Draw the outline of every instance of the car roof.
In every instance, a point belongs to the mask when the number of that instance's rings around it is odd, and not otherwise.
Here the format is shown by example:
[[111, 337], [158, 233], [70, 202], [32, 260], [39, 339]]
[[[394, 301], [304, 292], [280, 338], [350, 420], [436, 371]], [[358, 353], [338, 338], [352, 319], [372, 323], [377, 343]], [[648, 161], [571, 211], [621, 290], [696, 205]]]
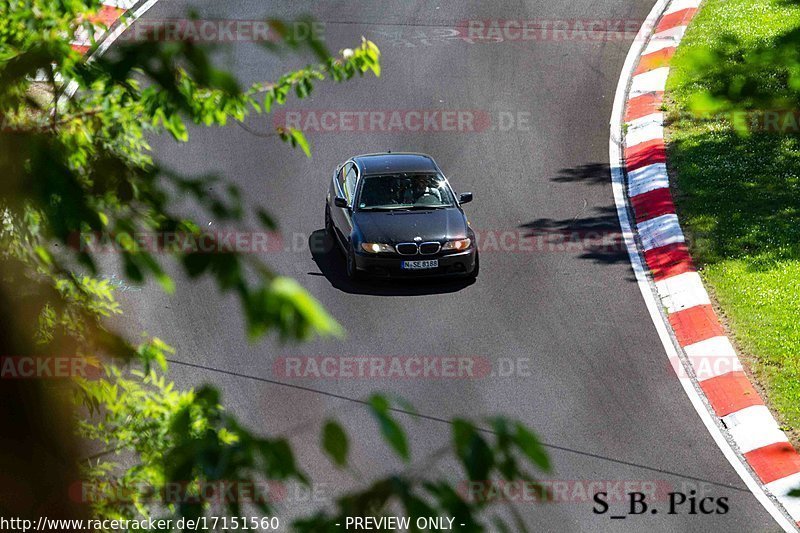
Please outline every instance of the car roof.
[[439, 170], [432, 158], [426, 154], [416, 153], [387, 153], [364, 154], [352, 158], [358, 165], [362, 175], [370, 175], [388, 173], [436, 172]]

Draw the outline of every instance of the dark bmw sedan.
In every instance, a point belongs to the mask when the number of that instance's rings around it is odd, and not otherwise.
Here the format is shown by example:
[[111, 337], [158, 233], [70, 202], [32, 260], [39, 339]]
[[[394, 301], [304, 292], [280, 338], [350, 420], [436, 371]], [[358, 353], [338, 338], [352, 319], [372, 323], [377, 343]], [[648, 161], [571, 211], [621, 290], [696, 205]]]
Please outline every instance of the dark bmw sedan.
[[388, 277], [449, 276], [476, 277], [480, 268], [474, 235], [460, 206], [472, 200], [472, 193], [456, 194], [431, 156], [414, 153], [380, 153], [353, 157], [335, 170], [329, 188], [325, 209], [325, 227], [345, 253], [347, 275], [353, 280], [363, 276]]

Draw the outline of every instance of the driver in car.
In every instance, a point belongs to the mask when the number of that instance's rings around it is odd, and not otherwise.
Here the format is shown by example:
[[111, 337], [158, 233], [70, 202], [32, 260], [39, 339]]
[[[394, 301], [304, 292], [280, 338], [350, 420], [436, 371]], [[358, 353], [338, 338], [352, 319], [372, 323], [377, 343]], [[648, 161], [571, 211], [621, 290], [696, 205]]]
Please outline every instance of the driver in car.
[[440, 203], [442, 202], [441, 195], [437, 187], [430, 187], [430, 180], [425, 176], [416, 176], [413, 181], [411, 190], [406, 190], [406, 194], [405, 203], [414, 204], [425, 200], [430, 201], [435, 199]]

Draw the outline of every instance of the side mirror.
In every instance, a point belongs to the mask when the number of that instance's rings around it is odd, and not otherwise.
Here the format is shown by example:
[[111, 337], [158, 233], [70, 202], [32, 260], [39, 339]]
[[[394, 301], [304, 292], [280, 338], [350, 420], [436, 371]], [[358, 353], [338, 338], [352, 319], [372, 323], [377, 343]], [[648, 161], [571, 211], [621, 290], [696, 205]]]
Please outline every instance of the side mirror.
[[338, 207], [343, 208], [347, 208], [348, 206], [348, 200], [343, 197], [336, 197], [334, 201], [335, 206]]
[[473, 193], [469, 192], [465, 192], [467, 193], [461, 193], [459, 197], [459, 203], [463, 204], [466, 203], [471, 202], [473, 199]]

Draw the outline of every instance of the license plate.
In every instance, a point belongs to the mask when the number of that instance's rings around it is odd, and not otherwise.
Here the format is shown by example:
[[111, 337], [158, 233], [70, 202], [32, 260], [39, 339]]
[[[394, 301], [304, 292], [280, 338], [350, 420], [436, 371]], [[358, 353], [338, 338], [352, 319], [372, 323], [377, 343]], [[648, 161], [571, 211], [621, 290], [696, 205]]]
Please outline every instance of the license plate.
[[403, 261], [401, 265], [402, 269], [413, 270], [432, 269], [438, 267], [438, 260], [420, 260], [416, 261]]

